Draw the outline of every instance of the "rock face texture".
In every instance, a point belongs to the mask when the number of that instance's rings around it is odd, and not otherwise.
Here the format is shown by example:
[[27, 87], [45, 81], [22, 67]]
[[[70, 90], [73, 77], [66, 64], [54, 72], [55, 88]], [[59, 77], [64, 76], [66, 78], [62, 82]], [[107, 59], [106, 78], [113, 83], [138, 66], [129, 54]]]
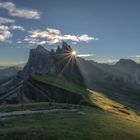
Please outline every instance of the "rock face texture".
[[[82, 58], [72, 55], [72, 49], [66, 42], [62, 42], [62, 47], [58, 46], [56, 50], [49, 51], [40, 45], [36, 49], [31, 49], [28, 61], [24, 68], [18, 74], [8, 81], [0, 85], [0, 103], [6, 103], [13, 102], [17, 103], [37, 101], [44, 101], [44, 100], [48, 101], [49, 99], [59, 101], [57, 102], [63, 101], [67, 101], [67, 97], [59, 98], [65, 95], [66, 91], [62, 90], [50, 86], [43, 87], [45, 86], [40, 85], [45, 91], [39, 91], [38, 85], [34, 86], [35, 83], [32, 81], [29, 87], [28, 81], [32, 75], [37, 74], [45, 74], [56, 77], [64, 78], [75, 83], [103, 93], [109, 97], [127, 106], [131, 105], [135, 109], [140, 110], [140, 69], [140, 65], [131, 60], [126, 59], [122, 59], [114, 65], [102, 64], [90, 60], [86, 60]], [[72, 102], [77, 103], [81, 102], [81, 97], [71, 96], [72, 94], [68, 93], [70, 99], [68, 102]], [[73, 98], [79, 99], [75, 101], [70, 100]], [[53, 96], [49, 96], [51, 92]], [[44, 92], [46, 95], [41, 94]], [[57, 94], [61, 92], [62, 94]]]
[[29, 102], [46, 102], [46, 101], [51, 103], [52, 102], [62, 103], [75, 104], [83, 104], [87, 105], [87, 103], [82, 96], [76, 93], [71, 92], [67, 90], [60, 88], [57, 87], [52, 85], [51, 86], [46, 84], [43, 84], [37, 81], [32, 79], [31, 77], [29, 80], [28, 78], [28, 82], [24, 83], [24, 96], [29, 100], [31, 101]]
[[[31, 49], [28, 61], [23, 70], [19, 71], [17, 75], [3, 87], [1, 89], [0, 98], [0, 102], [3, 103], [20, 103], [24, 102], [45, 101], [49, 101], [49, 99], [59, 102], [66, 102], [77, 103], [81, 101], [82, 97], [77, 95], [74, 96], [74, 99], [73, 96], [74, 94], [67, 91], [50, 86], [42, 86], [42, 90], [45, 89], [44, 91], [40, 91], [40, 89], [34, 86], [35, 82], [31, 82], [32, 87], [28, 85], [30, 77], [33, 75], [38, 74], [45, 74], [57, 77], [60, 77], [71, 81], [75, 83], [80, 85], [85, 86], [84, 80], [82, 75], [81, 74], [78, 64], [74, 55], [72, 55], [72, 50], [70, 46], [65, 42], [63, 42], [61, 48], [59, 45], [55, 52], [55, 50], [47, 51], [44, 47], [40, 45], [35, 48], [36, 49]], [[44, 92], [45, 96], [40, 93]], [[69, 95], [68, 97], [66, 96], [65, 98], [65, 95]], [[47, 96], [50, 98], [46, 98]]]
[[120, 59], [116, 64], [112, 65], [104, 64], [100, 64], [93, 61], [88, 61], [81, 58], [77, 58], [77, 61], [82, 74], [87, 82], [89, 82], [91, 81], [92, 86], [93, 84], [93, 82], [102, 82], [118, 84], [127, 85], [140, 85], [140, 65], [133, 61], [128, 59]]
[[31, 75], [36, 73], [41, 74], [47, 74], [55, 76], [61, 76], [73, 81], [74, 82], [84, 85], [84, 81], [78, 66], [75, 56], [72, 55], [72, 50], [70, 46], [65, 42], [62, 43], [62, 48], [58, 47], [55, 52], [54, 50], [49, 51], [47, 50], [43, 47], [39, 45], [37, 48], [33, 49], [31, 49], [29, 59], [26, 66], [24, 68], [19, 74], [19, 77], [23, 78], [21, 79], [26, 79]]

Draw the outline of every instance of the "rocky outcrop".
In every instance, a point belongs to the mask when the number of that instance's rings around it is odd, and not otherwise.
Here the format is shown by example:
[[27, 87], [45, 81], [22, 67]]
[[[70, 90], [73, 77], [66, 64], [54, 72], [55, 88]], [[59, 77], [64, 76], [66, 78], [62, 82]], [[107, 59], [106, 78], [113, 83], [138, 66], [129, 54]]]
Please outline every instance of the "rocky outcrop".
[[87, 103], [82, 96], [76, 93], [74, 93], [64, 89], [56, 87], [56, 86], [44, 84], [35, 80], [31, 78], [25, 83], [24, 84], [24, 96], [26, 96], [26, 98], [32, 102], [46, 102], [46, 101], [51, 103], [52, 102], [64, 103], [73, 104], [87, 104]]
[[82, 76], [77, 62], [75, 56], [72, 56], [72, 50], [70, 46], [65, 42], [62, 43], [62, 47], [61, 49], [59, 45], [55, 52], [54, 50], [49, 51], [40, 45], [36, 48], [31, 50], [30, 53], [29, 59], [26, 65], [23, 70], [19, 73], [19, 77], [23, 78], [21, 79], [26, 79], [31, 75], [36, 73], [53, 75], [58, 76], [63, 76], [63, 77], [79, 84], [85, 85], [84, 84], [83, 76]]
[[88, 103], [81, 95], [70, 91], [63, 88], [61, 88], [48, 84], [44, 84], [40, 82], [35, 80], [30, 77], [27, 81], [23, 83], [22, 88], [20, 86], [22, 85], [18, 85], [15, 93], [13, 94], [9, 94], [6, 99], [2, 100], [1, 103], [15, 104], [20, 103], [25, 103], [42, 102], [47, 102], [54, 103], [52, 102], [63, 103], [71, 104], [82, 105], [88, 105]]
[[[93, 61], [89, 61], [79, 57], [71, 56], [72, 49], [66, 42], [62, 42], [62, 47], [58, 46], [56, 50], [49, 51], [39, 45], [36, 49], [31, 49], [29, 59], [26, 65], [23, 70], [19, 72], [16, 76], [9, 81], [4, 84], [0, 90], [0, 102], [16, 102], [16, 103], [36, 101], [50, 101], [49, 99], [57, 101], [61, 101], [66, 102], [67, 98], [66, 93], [68, 92], [61, 89], [61, 90], [51, 86], [51, 87], [46, 86], [37, 84], [32, 81], [30, 86], [28, 82], [29, 75], [40, 74], [45, 74], [63, 78], [84, 86], [86, 86], [90, 89], [95, 89], [105, 94], [109, 97], [128, 106], [132, 104], [136, 110], [139, 105], [140, 101], [140, 86], [139, 88], [140, 82], [140, 65], [131, 60], [122, 59], [114, 65], [100, 64]], [[81, 102], [81, 97], [77, 96], [70, 96], [74, 94], [68, 93], [70, 102], [79, 103], [79, 98]], [[39, 86], [44, 90], [40, 92], [40, 88], [35, 88]], [[45, 92], [45, 96], [41, 95]], [[59, 93], [63, 93], [60, 96]], [[58, 98], [61, 97], [61, 99]]]
[[[38, 48], [32, 49], [31, 49], [28, 61], [24, 68], [12, 79], [5, 84], [1, 90], [0, 97], [0, 102], [25, 102], [25, 100], [28, 101], [25, 94], [25, 97], [24, 94], [30, 93], [29, 95], [35, 96], [33, 92], [34, 90], [35, 93], [35, 89], [32, 89], [33, 91], [29, 90], [29, 89], [23, 85], [26, 85], [29, 77], [32, 75], [37, 74], [45, 74], [57, 77], [63, 77], [63, 78], [84, 86], [85, 86], [84, 81], [78, 66], [75, 56], [72, 56], [72, 50], [70, 46], [65, 42], [64, 43], [63, 41], [61, 49], [59, 45], [55, 52], [55, 50], [48, 51], [42, 46], [40, 45], [36, 47]], [[56, 97], [58, 93], [51, 91], [49, 91], [51, 89], [48, 89], [48, 94], [49, 92], [53, 92], [54, 98]], [[62, 90], [57, 90], [57, 92], [59, 92], [63, 93]], [[37, 91], [39, 90], [37, 89], [36, 89]], [[63, 96], [65, 96], [64, 93]]]

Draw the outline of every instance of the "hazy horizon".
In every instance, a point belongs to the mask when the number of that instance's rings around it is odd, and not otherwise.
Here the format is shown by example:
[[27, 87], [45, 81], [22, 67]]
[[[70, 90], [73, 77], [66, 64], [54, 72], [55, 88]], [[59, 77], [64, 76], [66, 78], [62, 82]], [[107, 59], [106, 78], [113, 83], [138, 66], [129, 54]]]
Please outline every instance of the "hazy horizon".
[[[75, 56], [76, 57], [80, 57], [86, 60], [91, 60], [98, 63], [102, 64], [106, 64], [113, 65], [120, 61], [121, 59], [130, 60], [131, 60], [137, 63], [138, 65], [140, 63], [137, 59], [135, 60], [134, 60], [130, 58], [121, 58], [117, 60], [118, 59], [110, 60], [112, 59], [108, 60], [98, 60], [90, 59], [90, 54], [77, 54], [78, 53], [74, 50], [72, 50], [76, 53]], [[5, 67], [18, 66], [23, 66], [21, 67], [25, 66], [28, 61], [30, 53], [29, 51], [28, 55], [27, 60], [23, 61], [17, 61], [19, 60], [12, 62], [14, 63], [7, 63], [9, 62], [5, 63], [0, 63], [0, 67], [3, 67], [1, 68]], [[53, 49], [49, 49], [45, 47], [42, 45], [40, 46], [43, 46], [46, 50], [50, 51]], [[56, 48], [58, 47], [53, 48], [54, 51], [56, 51]], [[63, 44], [58, 45], [61, 47], [59, 48], [63, 47], [61, 45]], [[35, 49], [37, 48], [33, 48], [31, 49]]]

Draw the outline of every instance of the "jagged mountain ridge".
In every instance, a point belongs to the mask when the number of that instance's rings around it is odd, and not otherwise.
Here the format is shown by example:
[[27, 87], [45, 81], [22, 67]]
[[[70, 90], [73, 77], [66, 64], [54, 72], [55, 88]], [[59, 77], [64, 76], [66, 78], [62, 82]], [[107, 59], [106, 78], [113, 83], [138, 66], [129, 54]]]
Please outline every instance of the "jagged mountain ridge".
[[[45, 74], [57, 77], [60, 77], [71, 81], [77, 84], [79, 84], [83, 86], [85, 86], [83, 76], [82, 76], [78, 66], [76, 60], [75, 56], [71, 56], [72, 52], [72, 50], [70, 46], [65, 42], [62, 43], [62, 47], [61, 49], [59, 45], [55, 52], [54, 50], [49, 51], [47, 50], [42, 46], [40, 45], [36, 47], [38, 48], [32, 49], [31, 49], [29, 58], [27, 63], [23, 69], [24, 70], [19, 71], [17, 75], [18, 76], [16, 76], [4, 86], [2, 86], [0, 90], [2, 91], [0, 95], [0, 102], [13, 102], [12, 100], [14, 99], [14, 102], [19, 103], [21, 102], [25, 102], [28, 100], [24, 98], [26, 98], [24, 93], [27, 91], [25, 88], [26, 83], [31, 76], [37, 74]], [[16, 98], [16, 102], [15, 100]]]
[[[23, 70], [18, 73], [16, 77], [15, 77], [0, 89], [1, 92], [0, 97], [0, 102], [11, 102], [13, 98], [16, 98], [16, 102], [20, 103], [24, 100], [22, 99], [27, 97], [24, 96], [25, 91], [29, 91], [28, 89], [24, 90], [25, 86], [22, 86], [27, 84], [28, 79], [31, 75], [38, 74], [45, 74], [57, 77], [61, 77], [74, 82], [85, 86], [86, 85], [89, 89], [98, 90], [113, 99], [126, 105], [131, 107], [132, 106], [135, 110], [140, 104], [140, 94], [139, 96], [140, 90], [139, 86], [140, 84], [140, 64], [135, 63], [134, 61], [125, 59], [121, 59], [119, 62], [114, 65], [100, 64], [93, 61], [89, 61], [79, 57], [74, 57], [72, 61], [67, 65], [69, 59], [67, 56], [67, 52], [72, 52], [72, 48], [65, 42], [62, 43], [62, 49], [59, 45], [55, 52], [54, 50], [49, 51], [39, 45], [36, 49], [31, 49], [30, 54], [28, 61]], [[25, 98], [24, 101], [28, 101]], [[28, 92], [28, 96], [30, 93]], [[140, 108], [137, 109], [140, 110]]]
[[132, 108], [138, 111], [140, 111], [140, 81], [140, 64], [138, 64], [131, 60], [127, 59], [122, 59], [117, 63], [115, 65], [101, 64], [97, 63], [93, 61], [87, 61], [81, 58], [76, 59], [78, 60], [79, 67], [81, 70], [82, 75], [84, 76], [85, 82], [88, 88], [94, 90], [101, 92], [106, 95], [110, 98], [114, 100]]
[[[29, 58], [27, 63], [23, 70], [19, 73], [19, 76], [24, 79], [26, 78], [26, 79], [31, 75], [36, 73], [43, 74], [47, 74], [57, 76], [62, 76], [69, 79], [70, 80], [74, 80], [72, 81], [83, 85], [84, 85], [83, 77], [82, 76], [78, 67], [75, 56], [70, 56], [72, 51], [71, 47], [65, 42], [62, 43], [62, 47], [61, 49], [59, 45], [56, 51], [52, 50], [50, 51], [46, 50], [43, 46], [39, 45], [37, 48], [33, 49], [31, 49]], [[71, 57], [73, 58], [70, 58]]]
[[107, 82], [121, 82], [123, 84], [128, 85], [132, 84], [133, 85], [140, 85], [140, 65], [133, 61], [128, 59], [121, 59], [115, 64], [114, 65], [102, 64], [89, 60], [85, 60], [79, 57], [77, 60], [83, 76], [84, 76], [85, 79], [89, 80]]

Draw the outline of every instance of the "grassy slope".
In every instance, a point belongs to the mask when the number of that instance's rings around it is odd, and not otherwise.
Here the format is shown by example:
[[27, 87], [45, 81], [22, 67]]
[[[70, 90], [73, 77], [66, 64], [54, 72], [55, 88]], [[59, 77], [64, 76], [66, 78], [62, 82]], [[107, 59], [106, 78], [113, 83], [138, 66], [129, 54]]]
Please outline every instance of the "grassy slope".
[[[66, 108], [71, 109], [76, 107], [78, 111], [74, 112], [60, 112], [62, 111], [57, 112], [41, 113], [29, 115], [26, 115], [11, 117], [0, 118], [0, 140], [42, 140], [140, 140], [140, 124], [139, 119], [135, 119], [136, 115], [130, 110], [124, 108], [124, 106], [109, 99], [105, 96], [95, 91], [85, 90], [85, 89], [67, 81], [63, 79], [57, 79], [57, 80], [52, 77], [46, 76], [42, 77], [38, 76], [33, 78], [37, 80], [44, 83], [54, 85], [60, 88], [66, 89], [77, 94], [81, 94], [86, 100], [95, 105], [101, 108], [102, 110], [94, 107], [78, 106], [54, 103], [50, 105], [49, 103], [39, 103], [24, 105], [14, 105], [10, 106], [8, 105], [0, 108], [0, 112], [6, 112], [20, 110], [38, 110], [43, 109], [62, 108]], [[118, 114], [109, 113], [108, 111], [117, 113]]]
[[68, 90], [73, 93], [82, 95], [86, 101], [90, 104], [94, 106], [96, 106], [106, 111], [107, 111], [119, 114], [120, 115], [122, 115], [130, 119], [132, 119], [134, 120], [138, 118], [139, 119], [137, 116], [131, 109], [127, 108], [121, 104], [118, 103], [108, 98], [104, 95], [101, 93], [94, 91], [88, 90], [90, 89], [85, 89], [85, 88], [68, 81], [64, 79], [60, 78], [58, 78], [46, 75], [40, 76], [41, 75], [37, 75], [33, 77], [34, 79], [43, 83], [51, 85], [64, 89]]
[[84, 107], [75, 112], [57, 112], [45, 113], [30, 115], [10, 117], [8, 118], [0, 119], [0, 140], [55, 140], [139, 140], [140, 138], [140, 123], [134, 122], [126, 119], [126, 118], [110, 113], [105, 112], [95, 108], [88, 107]]
[[51, 104], [47, 102], [41, 102], [39, 103], [23, 104], [17, 104], [7, 105], [9, 104], [1, 106], [0, 107], [0, 113], [7, 112], [17, 111], [21, 110], [19, 111], [30, 110], [34, 111], [39, 110], [46, 110], [46, 109], [48, 110], [53, 109], [57, 109], [55, 108], [60, 109], [71, 109], [80, 108], [83, 106], [70, 104], [56, 103], [51, 103]]
[[130, 107], [131, 108], [132, 108], [137, 111], [140, 112], [140, 86], [136, 85], [135, 86], [130, 84], [131, 85], [123, 86], [119, 84], [121, 83], [108, 83], [104, 82], [100, 83], [96, 82], [95, 83], [92, 88], [97, 90], [103, 93], [113, 100], [118, 101], [116, 102], [121, 102], [122, 104], [126, 104], [125, 105]]

